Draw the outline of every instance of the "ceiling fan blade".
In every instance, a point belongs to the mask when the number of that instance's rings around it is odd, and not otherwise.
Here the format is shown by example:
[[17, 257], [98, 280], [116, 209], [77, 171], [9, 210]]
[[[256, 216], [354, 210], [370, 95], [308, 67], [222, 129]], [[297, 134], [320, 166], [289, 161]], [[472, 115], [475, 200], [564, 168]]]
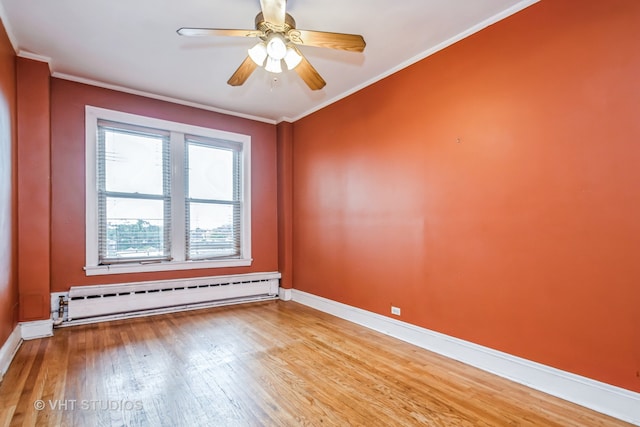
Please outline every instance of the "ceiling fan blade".
[[254, 30], [232, 29], [199, 28], [184, 28], [184, 27], [177, 30], [177, 33], [182, 36], [220, 36], [243, 37], [260, 37], [265, 35], [262, 31]]
[[262, 13], [265, 21], [277, 27], [283, 27], [285, 23], [285, 16], [286, 0], [260, 0]]
[[297, 73], [305, 82], [311, 90], [318, 90], [323, 88], [327, 84], [324, 80], [313, 66], [309, 62], [305, 57], [301, 55], [302, 59], [298, 66], [294, 69]]
[[294, 43], [301, 45], [329, 48], [349, 51], [360, 52], [364, 51], [366, 44], [364, 38], [360, 35], [325, 32], [306, 30], [292, 29], [287, 34], [288, 38]]
[[257, 66], [250, 57], [247, 57], [244, 61], [234, 73], [230, 78], [227, 83], [232, 86], [240, 86], [244, 83], [257, 67]]

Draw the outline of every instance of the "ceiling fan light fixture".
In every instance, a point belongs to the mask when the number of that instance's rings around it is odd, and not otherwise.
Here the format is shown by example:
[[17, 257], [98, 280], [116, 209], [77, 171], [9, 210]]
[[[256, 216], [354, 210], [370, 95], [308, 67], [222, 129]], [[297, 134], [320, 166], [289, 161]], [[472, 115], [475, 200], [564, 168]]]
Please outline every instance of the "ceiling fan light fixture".
[[281, 60], [269, 56], [267, 59], [266, 65], [265, 66], [265, 70], [272, 73], [281, 73], [282, 71]]
[[268, 55], [266, 45], [262, 42], [260, 42], [248, 50], [248, 54], [255, 64], [259, 66], [263, 66]]
[[282, 35], [278, 33], [274, 33], [268, 38], [266, 46], [266, 50], [270, 58], [278, 60], [282, 60], [286, 55], [287, 51], [287, 47]]
[[231, 86], [242, 86], [259, 66], [271, 73], [281, 73], [287, 70], [295, 70], [298, 75], [307, 85], [312, 90], [320, 90], [327, 84], [322, 77], [303, 55], [297, 46], [301, 45], [355, 52], [363, 52], [366, 45], [364, 38], [360, 35], [297, 29], [295, 20], [286, 10], [286, 0], [260, 0], [261, 10], [255, 17], [255, 30], [210, 28], [195, 28], [183, 27], [176, 30], [180, 36], [196, 36], [255, 37], [259, 38], [258, 43], [249, 49], [246, 57], [227, 82]]
[[302, 60], [302, 57], [295, 49], [291, 47], [287, 47], [287, 51], [284, 60], [287, 66], [288, 70], [292, 70], [297, 66], [299, 65]]

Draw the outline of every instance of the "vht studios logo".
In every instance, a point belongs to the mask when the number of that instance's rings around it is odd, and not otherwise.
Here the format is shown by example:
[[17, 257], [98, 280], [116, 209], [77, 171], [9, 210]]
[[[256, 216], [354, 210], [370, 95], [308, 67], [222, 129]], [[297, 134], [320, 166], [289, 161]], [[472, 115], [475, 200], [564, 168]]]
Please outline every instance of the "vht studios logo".
[[39, 411], [47, 409], [51, 410], [66, 411], [82, 410], [87, 411], [131, 411], [144, 409], [141, 401], [119, 400], [88, 400], [66, 399], [64, 400], [36, 400], [34, 403], [34, 408]]

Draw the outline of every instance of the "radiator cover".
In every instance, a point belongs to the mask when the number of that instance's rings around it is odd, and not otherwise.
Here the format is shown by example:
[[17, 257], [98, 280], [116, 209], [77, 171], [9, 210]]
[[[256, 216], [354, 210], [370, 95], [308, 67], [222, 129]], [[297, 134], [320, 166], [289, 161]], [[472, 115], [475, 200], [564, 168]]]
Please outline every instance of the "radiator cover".
[[257, 273], [199, 278], [89, 286], [71, 286], [69, 293], [67, 321], [130, 313], [137, 313], [173, 307], [179, 307], [215, 305], [221, 305], [215, 303], [236, 301], [240, 302], [275, 298], [278, 294], [280, 273]]

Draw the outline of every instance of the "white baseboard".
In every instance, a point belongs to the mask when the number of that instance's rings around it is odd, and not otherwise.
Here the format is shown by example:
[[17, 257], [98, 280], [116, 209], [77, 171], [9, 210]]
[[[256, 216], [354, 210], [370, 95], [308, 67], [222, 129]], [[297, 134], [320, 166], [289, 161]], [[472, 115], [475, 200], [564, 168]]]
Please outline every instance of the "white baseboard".
[[640, 394], [511, 355], [384, 316], [301, 291], [292, 289], [292, 300], [418, 346], [543, 392], [596, 411], [640, 426]]
[[290, 301], [292, 298], [292, 289], [288, 288], [288, 289], [283, 288], [279, 288], [279, 298], [284, 301]]
[[27, 340], [53, 336], [53, 321], [49, 319], [40, 321], [22, 322], [17, 325], [4, 344], [0, 348], [0, 382], [10, 365], [23, 340]]
[[4, 344], [0, 348], [0, 382], [1, 382], [11, 363], [22, 342], [21, 329], [18, 325], [13, 331], [9, 336]]
[[22, 322], [19, 324], [21, 331], [21, 335], [23, 340], [28, 340], [54, 336], [53, 335], [53, 322], [50, 318], [46, 320], [43, 320], [26, 322]]

